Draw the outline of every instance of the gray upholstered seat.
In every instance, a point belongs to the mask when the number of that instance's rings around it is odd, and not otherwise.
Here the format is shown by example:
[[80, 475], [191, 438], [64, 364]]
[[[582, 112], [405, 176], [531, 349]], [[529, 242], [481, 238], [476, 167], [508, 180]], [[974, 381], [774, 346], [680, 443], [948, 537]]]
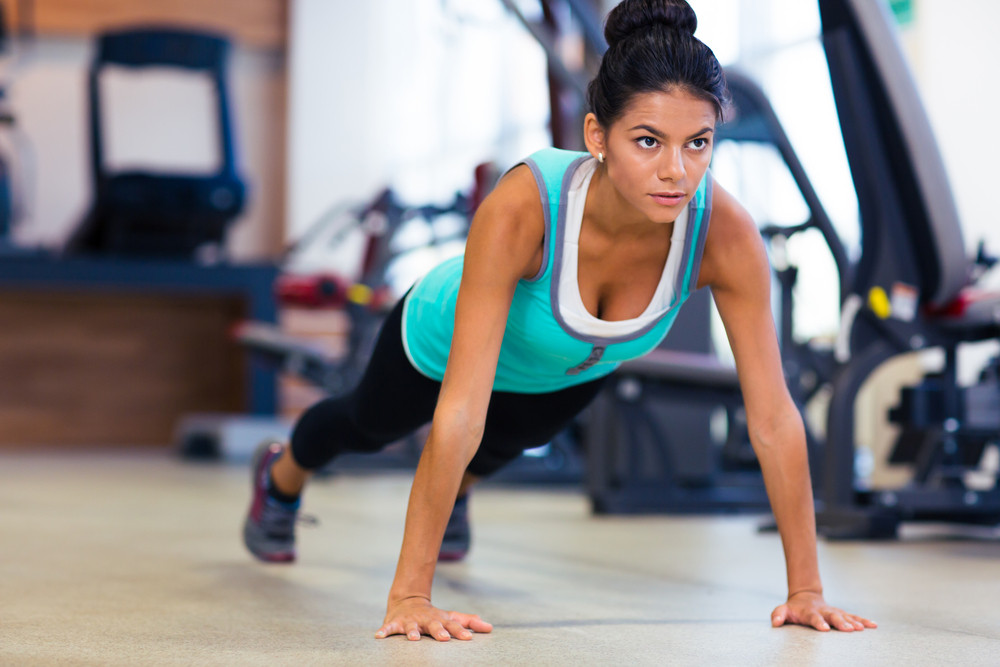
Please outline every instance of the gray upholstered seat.
[[[863, 236], [874, 236], [876, 226], [889, 229], [878, 241], [865, 244], [862, 265], [867, 261], [869, 271], [862, 268], [856, 288], [859, 294], [872, 285], [887, 285], [879, 274], [887, 256], [911, 255], [891, 263], [915, 269], [919, 298], [931, 323], [938, 323], [952, 328], [966, 326], [973, 328], [1000, 323], [997, 317], [1000, 294], [968, 293], [974, 264], [966, 249], [962, 227], [943, 160], [915, 84], [884, 3], [867, 0], [842, 0], [821, 3], [824, 10], [825, 34], [828, 50], [842, 59], [831, 63], [831, 68], [845, 67], [854, 70], [854, 80], [840, 85], [838, 104], [854, 101], [852, 112], [840, 111], [849, 153], [855, 153], [851, 162], [862, 208]], [[878, 141], [870, 145], [865, 141], [864, 132], [877, 132]], [[836, 22], [850, 23], [856, 32], [835, 29]], [[864, 42], [858, 49], [845, 48], [852, 37]], [[859, 108], [861, 100], [871, 101], [867, 109]], [[854, 54], [866, 52], [869, 58], [859, 58]], [[864, 155], [865, 150], [881, 153]]]

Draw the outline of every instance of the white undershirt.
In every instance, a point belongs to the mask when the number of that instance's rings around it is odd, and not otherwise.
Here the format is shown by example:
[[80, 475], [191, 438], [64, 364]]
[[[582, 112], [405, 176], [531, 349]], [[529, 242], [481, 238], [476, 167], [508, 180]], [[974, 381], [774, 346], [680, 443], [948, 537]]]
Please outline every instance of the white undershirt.
[[674, 224], [669, 252], [660, 281], [650, 303], [641, 315], [632, 319], [616, 321], [608, 321], [597, 318], [588, 312], [582, 301], [579, 288], [578, 271], [579, 240], [587, 192], [596, 167], [596, 160], [591, 159], [581, 164], [572, 177], [567, 200], [562, 261], [558, 293], [560, 315], [567, 325], [579, 333], [604, 337], [614, 337], [632, 334], [654, 321], [667, 311], [674, 296], [674, 281], [680, 265], [687, 228], [688, 206], [684, 207]]

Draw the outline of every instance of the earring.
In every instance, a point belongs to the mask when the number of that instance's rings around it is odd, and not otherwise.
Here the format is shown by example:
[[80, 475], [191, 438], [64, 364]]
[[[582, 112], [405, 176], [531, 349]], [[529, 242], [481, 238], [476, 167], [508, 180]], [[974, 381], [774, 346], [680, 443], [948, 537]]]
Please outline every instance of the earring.
[[605, 163], [604, 162], [604, 156], [602, 152], [599, 152], [597, 156], [597, 161], [601, 164]]

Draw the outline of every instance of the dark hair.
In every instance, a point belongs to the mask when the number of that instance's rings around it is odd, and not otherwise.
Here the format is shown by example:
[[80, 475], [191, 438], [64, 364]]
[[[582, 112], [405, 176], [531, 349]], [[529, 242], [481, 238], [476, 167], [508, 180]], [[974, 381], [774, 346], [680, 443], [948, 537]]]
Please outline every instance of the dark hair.
[[619, 117], [636, 94], [680, 88], [712, 103], [720, 121], [729, 102], [729, 95], [722, 68], [711, 49], [693, 35], [698, 24], [695, 12], [685, 0], [624, 0], [608, 14], [604, 32], [609, 48], [603, 57], [598, 74], [589, 84], [587, 94], [589, 105], [601, 126], [608, 127]]

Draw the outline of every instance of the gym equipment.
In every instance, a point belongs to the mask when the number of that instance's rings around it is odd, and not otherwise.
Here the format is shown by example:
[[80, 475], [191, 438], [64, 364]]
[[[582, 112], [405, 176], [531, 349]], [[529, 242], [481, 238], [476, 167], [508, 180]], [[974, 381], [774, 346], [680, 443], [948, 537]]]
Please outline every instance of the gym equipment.
[[[10, 169], [6, 156], [0, 153], [0, 253], [11, 245], [9, 238], [12, 230], [14, 217], [13, 190]], [[0, 6], [0, 54], [4, 53], [8, 47], [7, 24], [5, 10]], [[0, 126], [12, 126], [15, 118], [5, 109], [0, 115]], [[6, 84], [0, 87], [0, 101], [5, 102], [7, 97]]]
[[533, 37], [545, 53], [547, 62], [550, 106], [550, 130], [554, 147], [572, 150], [584, 150], [580, 131], [587, 106], [586, 95], [587, 81], [596, 72], [593, 67], [607, 49], [598, 4], [581, 0], [539, 0], [540, 16], [537, 21], [529, 20], [516, 0], [501, 0], [505, 7]]
[[328, 246], [337, 247], [351, 231], [361, 230], [365, 236], [360, 274], [356, 280], [335, 272], [305, 273], [285, 272], [274, 285], [280, 301], [286, 305], [343, 310], [349, 318], [348, 340], [345, 354], [334, 356], [315, 345], [284, 333], [275, 324], [246, 321], [236, 328], [235, 334], [238, 341], [261, 359], [314, 384], [328, 394], [335, 395], [353, 387], [363, 372], [382, 321], [395, 302], [389, 275], [395, 260], [414, 249], [398, 243], [398, 233], [408, 221], [420, 218], [431, 223], [444, 216], [457, 215], [464, 222], [449, 234], [433, 237], [424, 247], [439, 246], [452, 241], [464, 241], [474, 198], [458, 192], [452, 201], [444, 206], [434, 205], [411, 206], [402, 203], [390, 188], [378, 193], [371, 201], [356, 206], [336, 207], [317, 221], [286, 253], [284, 264], [295, 265], [296, 256], [321, 241]]
[[32, 256], [42, 256], [43, 250], [37, 247], [28, 247], [15, 242], [13, 233], [16, 226], [24, 220], [29, 204], [33, 171], [32, 148], [27, 136], [21, 129], [9, 101], [8, 90], [12, 82], [12, 73], [18, 69], [19, 51], [26, 34], [24, 25], [12, 32], [9, 28], [7, 11], [0, 5], [0, 56], [3, 60], [3, 70], [0, 74], [0, 258]]
[[[431, 223], [445, 216], [456, 216], [463, 222], [450, 227], [448, 233], [438, 234], [432, 230], [433, 238], [421, 248], [464, 240], [472, 206], [481, 201], [486, 184], [478, 182], [471, 194], [459, 193], [446, 205], [411, 206], [403, 203], [391, 189], [384, 189], [363, 204], [335, 206], [321, 216], [304, 235], [286, 250], [282, 264], [301, 267], [300, 256], [316, 246], [338, 247], [350, 232], [361, 231], [365, 237], [360, 274], [356, 280], [332, 271], [296, 273], [287, 270], [275, 279], [272, 291], [281, 305], [339, 310], [347, 314], [349, 330], [345, 353], [336, 355], [318, 344], [283, 332], [274, 320], [247, 319], [234, 327], [233, 336], [250, 353], [252, 362], [275, 373], [288, 373], [303, 379], [332, 396], [352, 388], [364, 370], [381, 323], [395, 301], [389, 278], [396, 260], [414, 250], [414, 246], [401, 243], [398, 234], [405, 224], [419, 218]], [[201, 459], [246, 460], [263, 437], [288, 439], [292, 426], [286, 419], [209, 414], [189, 416], [178, 425], [175, 438], [182, 457]], [[393, 446], [376, 456], [348, 454], [337, 459], [337, 469], [356, 467], [377, 468], [414, 467], [419, 457], [419, 448], [415, 442], [404, 442], [402, 447]], [[476, 175], [486, 179], [488, 170], [482, 165]]]
[[[89, 211], [66, 245], [64, 252], [190, 258], [203, 246], [222, 252], [227, 228], [243, 209], [246, 195], [244, 183], [237, 174], [226, 80], [226, 61], [228, 42], [222, 36], [176, 29], [142, 28], [108, 32], [99, 36], [95, 55], [88, 74], [89, 120], [94, 201]], [[209, 75], [215, 90], [219, 141], [220, 167], [214, 174], [157, 173], [144, 171], [109, 172], [105, 164], [101, 110], [100, 74], [108, 66], [133, 68], [170, 67]]]
[[[844, 305], [837, 370], [828, 418], [820, 528], [828, 537], [893, 537], [901, 522], [926, 520], [988, 524], [1000, 523], [1000, 494], [994, 470], [992, 485], [971, 487], [966, 478], [979, 465], [988, 443], [1000, 443], [1000, 387], [994, 361], [974, 387], [960, 387], [956, 377], [957, 347], [962, 343], [1000, 337], [1000, 294], [976, 290], [974, 278], [993, 263], [982, 248], [976, 259], [966, 257], [962, 231], [945, 169], [886, 6], [866, 0], [819, 0], [822, 36], [845, 144], [860, 207], [863, 250]], [[900, 403], [889, 416], [903, 428], [891, 460], [914, 465], [914, 480], [903, 489], [875, 492], [862, 488], [855, 473], [854, 406], [862, 384], [881, 365], [898, 354], [935, 347], [944, 351], [944, 369], [902, 392]]]

